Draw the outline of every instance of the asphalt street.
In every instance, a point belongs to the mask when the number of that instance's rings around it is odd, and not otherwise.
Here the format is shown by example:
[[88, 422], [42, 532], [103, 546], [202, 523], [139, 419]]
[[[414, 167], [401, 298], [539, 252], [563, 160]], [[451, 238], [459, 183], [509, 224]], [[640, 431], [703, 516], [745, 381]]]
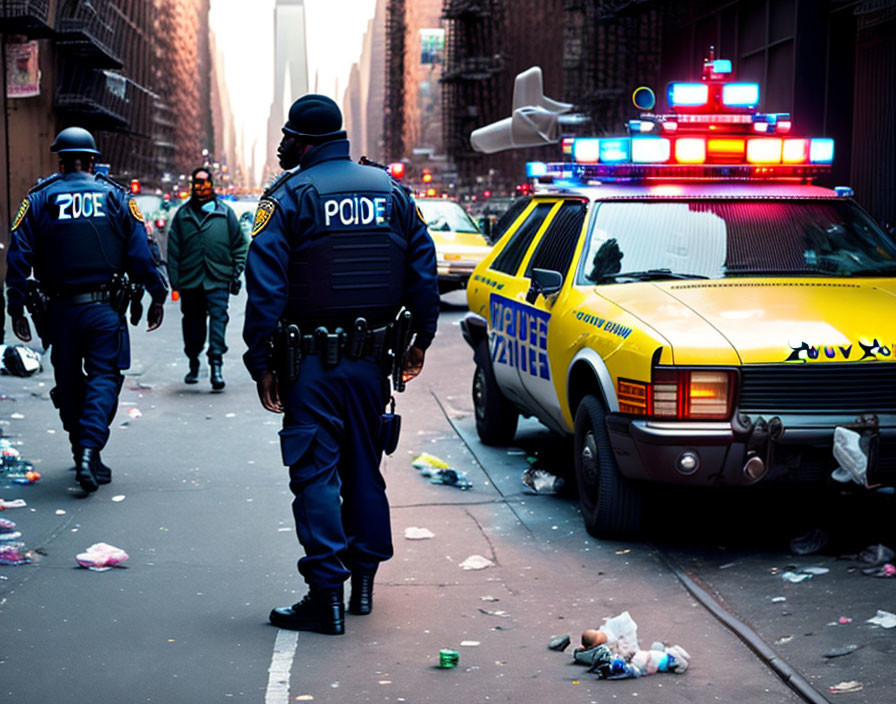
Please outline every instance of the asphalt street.
[[[67, 440], [47, 394], [52, 385], [51, 369], [30, 378], [0, 377], [2, 431], [43, 476], [38, 485], [17, 486], [0, 479], [0, 498], [26, 500], [27, 506], [0, 513], [16, 523], [35, 560], [27, 566], [0, 566], [0, 701], [26, 704], [51, 702], [351, 702], [636, 701], [660, 703], [750, 701], [764, 704], [805, 701], [688, 591], [673, 568], [703, 587], [827, 697], [854, 702], [887, 702], [896, 698], [890, 661], [896, 649], [896, 631], [865, 623], [880, 609], [896, 612], [895, 580], [864, 576], [858, 562], [838, 559], [840, 549], [857, 552], [871, 542], [892, 542], [892, 496], [851, 504], [848, 512], [817, 511], [804, 499], [754, 494], [749, 501], [661, 492], [655, 497], [645, 541], [599, 542], [585, 533], [574, 495], [545, 496], [526, 494], [519, 478], [531, 459], [558, 472], [569, 468], [568, 448], [533, 421], [524, 422], [513, 448], [486, 448], [476, 438], [470, 395], [473, 361], [456, 325], [464, 312], [457, 294], [448, 297], [424, 372], [398, 401], [404, 427], [399, 449], [383, 463], [390, 496], [395, 557], [380, 569], [371, 616], [348, 616], [344, 637], [278, 631], [266, 622], [270, 608], [295, 602], [305, 593], [294, 564], [301, 555], [292, 523], [286, 471], [279, 456], [279, 418], [263, 410], [240, 360], [243, 295], [232, 301], [223, 393], [212, 393], [205, 364], [199, 386], [186, 387], [178, 308], [169, 303], [163, 328], [151, 334], [132, 327], [133, 359], [104, 459], [113, 468], [113, 482], [86, 499], [74, 481]], [[693, 666], [682, 675], [663, 674], [632, 680], [602, 682], [572, 662], [571, 648], [562, 654], [546, 648], [552, 636], [570, 633], [574, 644], [583, 630], [627, 610], [636, 622], [643, 647], [657, 639], [687, 649]], [[786, 544], [803, 523], [821, 521], [834, 532], [836, 551], [794, 558]], [[410, 464], [423, 451], [466, 473], [473, 486], [469, 491], [432, 483]], [[78, 567], [75, 556], [97, 541], [120, 547], [130, 556], [122, 567], [99, 573]], [[796, 584], [783, 581], [781, 573], [813, 565], [830, 569]], [[460, 651], [457, 669], [437, 668], [441, 648]], [[832, 696], [827, 688], [849, 679], [862, 682], [861, 691]], [[848, 655], [825, 659], [824, 652], [853, 643], [859, 647]], [[427, 528], [434, 537], [416, 541], [405, 537], [408, 528]], [[474, 555], [487, 559], [488, 567], [466, 570], [460, 565]]]

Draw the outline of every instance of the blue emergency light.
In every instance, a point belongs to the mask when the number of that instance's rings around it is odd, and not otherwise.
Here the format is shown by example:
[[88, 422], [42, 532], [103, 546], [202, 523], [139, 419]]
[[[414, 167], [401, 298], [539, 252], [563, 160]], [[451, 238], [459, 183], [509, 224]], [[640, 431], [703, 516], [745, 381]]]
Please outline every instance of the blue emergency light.
[[734, 107], [756, 107], [759, 102], [759, 85], [756, 83], [727, 83], [722, 85], [722, 103], [727, 106]]

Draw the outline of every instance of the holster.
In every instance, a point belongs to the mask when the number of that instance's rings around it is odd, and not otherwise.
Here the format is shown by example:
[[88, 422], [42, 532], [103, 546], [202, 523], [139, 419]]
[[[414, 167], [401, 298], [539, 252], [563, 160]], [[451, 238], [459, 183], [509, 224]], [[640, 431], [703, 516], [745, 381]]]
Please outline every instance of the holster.
[[109, 301], [111, 306], [122, 316], [126, 313], [130, 300], [130, 286], [127, 274], [123, 273], [115, 273], [109, 285]]
[[281, 321], [278, 325], [272, 344], [272, 367], [281, 379], [290, 383], [294, 382], [298, 379], [302, 356], [302, 337], [299, 327], [295, 324], [286, 324]]
[[380, 443], [384, 453], [388, 455], [393, 454], [397, 447], [399, 441], [401, 428], [401, 416], [395, 412], [395, 400], [393, 396], [390, 400], [390, 407], [389, 411], [382, 414], [382, 420], [379, 437]]
[[393, 352], [391, 375], [393, 384], [393, 389], [397, 392], [404, 392], [406, 385], [403, 376], [403, 370], [404, 356], [410, 343], [412, 315], [410, 311], [404, 309], [399, 314], [398, 318], [393, 324], [394, 341], [391, 347]]
[[132, 325], [137, 325], [140, 321], [144, 309], [142, 301], [144, 293], [144, 286], [132, 282], [129, 286], [129, 295], [130, 321]]
[[31, 278], [27, 283], [25, 303], [26, 307], [30, 314], [37, 335], [41, 340], [45, 348], [49, 333], [48, 326], [48, 312], [49, 298], [41, 288], [38, 282]]

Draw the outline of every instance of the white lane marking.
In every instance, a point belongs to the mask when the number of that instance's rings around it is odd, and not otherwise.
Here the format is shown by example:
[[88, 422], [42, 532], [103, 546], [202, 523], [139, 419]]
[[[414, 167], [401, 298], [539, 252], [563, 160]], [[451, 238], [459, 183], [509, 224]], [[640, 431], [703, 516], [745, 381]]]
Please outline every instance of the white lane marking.
[[294, 631], [279, 629], [275, 643], [269, 673], [269, 678], [265, 698], [265, 704], [287, 704], [289, 700], [289, 687], [291, 670], [297, 645], [297, 638], [298, 634]]

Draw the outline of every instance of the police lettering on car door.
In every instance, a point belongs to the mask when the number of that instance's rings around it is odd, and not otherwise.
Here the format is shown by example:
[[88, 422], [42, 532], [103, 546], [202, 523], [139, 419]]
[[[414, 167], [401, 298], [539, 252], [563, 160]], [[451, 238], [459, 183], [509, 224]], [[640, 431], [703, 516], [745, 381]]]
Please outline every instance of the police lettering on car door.
[[493, 364], [503, 364], [517, 368], [520, 372], [546, 380], [551, 379], [547, 350], [547, 333], [550, 313], [493, 293], [490, 298], [493, 344], [491, 352]]

